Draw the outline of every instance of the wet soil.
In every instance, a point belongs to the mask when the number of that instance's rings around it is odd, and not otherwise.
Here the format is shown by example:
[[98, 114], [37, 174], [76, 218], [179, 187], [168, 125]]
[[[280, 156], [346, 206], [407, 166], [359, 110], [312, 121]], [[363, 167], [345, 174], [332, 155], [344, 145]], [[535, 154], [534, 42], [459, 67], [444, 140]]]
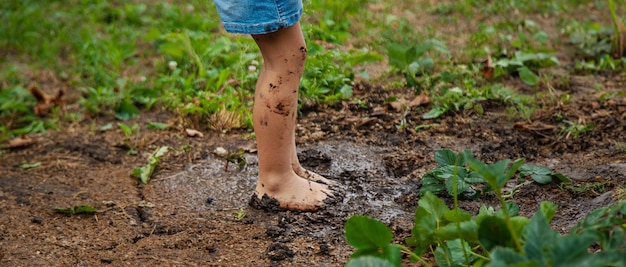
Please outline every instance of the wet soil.
[[[504, 159], [524, 158], [528, 162], [548, 167], [573, 179], [574, 185], [526, 183], [512, 199], [520, 205], [522, 215], [530, 216], [542, 201], [551, 201], [559, 206], [552, 226], [564, 233], [592, 210], [615, 201], [626, 186], [626, 152], [620, 144], [626, 145], [626, 97], [617, 97], [604, 101], [597, 100], [601, 93], [618, 90], [625, 77], [611, 76], [595, 81], [606, 85], [602, 92], [590, 88], [587, 78], [574, 78], [568, 92], [574, 95], [571, 103], [540, 109], [530, 121], [510, 118], [501, 103], [484, 103], [485, 114], [453, 113], [436, 120], [422, 120], [420, 111], [409, 112], [405, 118], [409, 127], [397, 129], [404, 113], [395, 111], [384, 101], [390, 96], [412, 98], [412, 90], [389, 90], [366, 83], [357, 85], [356, 97], [366, 101], [367, 105], [343, 101], [332, 106], [310, 106], [302, 108], [297, 129], [299, 156], [303, 166], [337, 182], [342, 195], [339, 201], [318, 212], [266, 211], [253, 208], [248, 205], [256, 181], [257, 165], [254, 142], [247, 131], [220, 133], [205, 131], [204, 137], [189, 137], [179, 130], [153, 130], [142, 127], [137, 142], [139, 155], [129, 155], [122, 145], [125, 136], [118, 129], [102, 132], [98, 128], [113, 120], [100, 119], [64, 126], [61, 131], [31, 136], [38, 143], [26, 148], [2, 152], [0, 170], [0, 266], [208, 266], [342, 266], [353, 251], [343, 237], [344, 222], [352, 215], [363, 214], [382, 220], [394, 231], [397, 242], [402, 242], [412, 229], [412, 216], [419, 199], [420, 177], [435, 166], [432, 154], [443, 147], [455, 150], [471, 149], [476, 157], [488, 162]], [[130, 176], [134, 167], [145, 164], [147, 156], [163, 144], [173, 148], [160, 161], [154, 176], [147, 185]], [[576, 138], [562, 131], [563, 125], [555, 116], [578, 122], [592, 123], [594, 128]], [[232, 153], [243, 148], [246, 165], [242, 168], [213, 153], [218, 146]], [[65, 215], [54, 212], [54, 208], [90, 205], [98, 209], [98, 213], [86, 215]], [[476, 200], [460, 202], [463, 208], [475, 213], [481, 205], [498, 206], [493, 196], [485, 195]], [[166, 121], [174, 117], [164, 113], [147, 113], [136, 121], [141, 125], [148, 121]], [[41, 163], [37, 168], [24, 169], [19, 166], [25, 163]], [[437, 124], [431, 128], [414, 130], [416, 125]]]

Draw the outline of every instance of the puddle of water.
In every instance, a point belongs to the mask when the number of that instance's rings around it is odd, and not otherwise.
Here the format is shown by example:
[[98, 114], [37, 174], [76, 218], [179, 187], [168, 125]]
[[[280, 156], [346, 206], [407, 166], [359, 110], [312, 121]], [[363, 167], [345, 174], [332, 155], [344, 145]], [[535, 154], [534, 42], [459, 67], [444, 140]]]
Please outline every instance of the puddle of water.
[[[338, 179], [341, 185], [346, 191], [343, 201], [337, 209], [354, 214], [366, 214], [387, 222], [395, 217], [408, 213], [393, 200], [406, 191], [406, 186], [401, 184], [398, 180], [390, 176], [381, 157], [382, 150], [353, 143], [337, 141], [319, 144], [300, 153], [301, 158], [311, 151], [317, 151], [325, 158], [329, 158], [331, 162], [311, 169], [331, 179]], [[229, 165], [229, 170], [225, 172], [225, 161], [212, 156], [197, 164], [191, 165], [185, 170], [168, 178], [157, 181], [159, 188], [168, 196], [175, 198], [175, 203], [169, 204], [192, 211], [199, 211], [229, 209], [234, 209], [247, 206], [248, 201], [254, 189], [258, 172], [258, 164], [256, 155], [246, 154], [247, 167], [243, 170], [239, 171], [234, 163]]]
[[205, 211], [208, 209], [216, 210], [225, 209], [235, 209], [246, 206], [256, 184], [256, 178], [258, 174], [256, 155], [245, 155], [246, 161], [248, 165], [245, 169], [239, 170], [237, 165], [232, 163], [228, 165], [228, 170], [225, 169], [226, 164], [225, 160], [210, 155], [207, 159], [197, 164], [190, 165], [183, 171], [159, 182], [165, 191], [171, 192], [167, 195], [173, 194], [178, 201], [179, 207], [182, 206], [193, 211]]

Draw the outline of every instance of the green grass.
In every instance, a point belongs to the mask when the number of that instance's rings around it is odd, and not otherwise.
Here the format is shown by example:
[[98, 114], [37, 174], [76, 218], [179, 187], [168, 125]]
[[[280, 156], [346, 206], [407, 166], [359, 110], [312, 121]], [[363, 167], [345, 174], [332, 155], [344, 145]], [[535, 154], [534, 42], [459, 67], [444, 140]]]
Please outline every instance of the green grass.
[[[5, 123], [0, 126], [0, 141], [24, 134], [58, 128], [61, 124], [102, 116], [126, 120], [134, 118], [143, 111], [167, 110], [195, 127], [222, 130], [251, 126], [251, 110], [253, 90], [261, 57], [250, 37], [224, 33], [211, 1], [158, 1], [147, 3], [138, 0], [119, 2], [96, 0], [77, 0], [59, 1], [25, 0], [0, 3], [0, 79], [0, 119]], [[567, 56], [576, 63], [571, 73], [587, 75], [602, 72], [622, 72], [626, 66], [626, 59], [611, 57], [612, 22], [598, 18], [609, 14], [605, 1], [579, 0], [573, 1], [467, 0], [432, 4], [410, 1], [347, 1], [306, 0], [303, 26], [310, 52], [301, 86], [301, 105], [330, 104], [343, 99], [351, 99], [355, 76], [354, 68], [359, 65], [376, 64], [386, 68], [381, 77], [370, 77], [371, 81], [390, 89], [414, 88], [415, 92], [426, 92], [433, 101], [431, 109], [438, 109], [442, 116], [449, 110], [471, 110], [481, 113], [481, 101], [497, 100], [513, 112], [513, 117], [530, 118], [536, 106], [532, 105], [535, 95], [522, 95], [505, 85], [509, 79], [520, 79], [541, 94], [557, 81], [543, 70], [561, 67], [554, 51], [563, 47], [571, 48], [574, 52]], [[32, 109], [38, 102], [27, 91], [34, 84], [51, 93], [62, 87], [78, 96], [78, 101], [66, 103], [67, 112], [55, 108], [46, 116], [36, 116]], [[495, 77], [486, 79], [481, 72], [481, 62], [488, 56], [493, 57]], [[581, 20], [567, 15], [589, 9], [599, 11]], [[545, 16], [562, 18], [553, 20], [552, 28], [563, 29], [559, 32], [548, 29], [550, 25], [540, 22]], [[55, 83], [44, 82], [46, 76], [54, 76]]]

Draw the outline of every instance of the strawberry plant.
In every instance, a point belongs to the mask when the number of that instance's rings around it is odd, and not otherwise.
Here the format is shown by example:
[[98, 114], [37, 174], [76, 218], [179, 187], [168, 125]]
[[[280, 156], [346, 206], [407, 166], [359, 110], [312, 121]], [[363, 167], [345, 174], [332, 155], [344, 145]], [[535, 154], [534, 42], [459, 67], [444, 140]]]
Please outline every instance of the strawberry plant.
[[[479, 197], [481, 193], [493, 191], [493, 185], [487, 182], [481, 174], [472, 170], [466, 158], [469, 154], [469, 149], [457, 154], [450, 150], [444, 149], [435, 152], [435, 160], [438, 166], [425, 174], [421, 179], [422, 186], [419, 193], [423, 195], [427, 192], [431, 192], [437, 195], [445, 192], [451, 196], [455, 195], [455, 189], [461, 197], [473, 199]], [[571, 180], [562, 174], [554, 172], [547, 168], [531, 164], [522, 164], [513, 174], [519, 173], [520, 177], [529, 177], [536, 182], [540, 184], [547, 184], [551, 182], [554, 177], [563, 182], [571, 183]], [[478, 186], [486, 184], [481, 190]]]
[[415, 45], [406, 45], [397, 43], [393, 43], [387, 47], [387, 53], [390, 65], [403, 72], [407, 80], [407, 85], [410, 87], [417, 87], [418, 83], [416, 77], [433, 70], [435, 64], [433, 59], [429, 54], [432, 50], [444, 54], [451, 54], [445, 43], [437, 39], [430, 39]]
[[[566, 235], [562, 235], [551, 229], [549, 224], [556, 211], [556, 205], [548, 202], [542, 202], [537, 212], [530, 218], [518, 215], [519, 207], [514, 203], [506, 201], [502, 192], [505, 185], [524, 165], [524, 160], [518, 160], [510, 164], [510, 160], [502, 160], [490, 165], [472, 157], [467, 151], [456, 154], [450, 151], [438, 153], [436, 157], [439, 165], [454, 165], [451, 177], [454, 205], [452, 209], [448, 208], [442, 200], [429, 191], [425, 192], [419, 202], [415, 213], [414, 224], [410, 237], [406, 239], [406, 245], [392, 244], [393, 234], [383, 223], [369, 217], [357, 215], [350, 218], [346, 223], [345, 234], [349, 244], [357, 249], [346, 266], [402, 266], [401, 255], [405, 253], [412, 262], [418, 261], [424, 266], [431, 266], [423, 257], [431, 253], [437, 266], [465, 266], [469, 265], [494, 267], [505, 266], [624, 266], [626, 262], [626, 216], [626, 201], [622, 201], [607, 207], [601, 208], [592, 212]], [[475, 216], [459, 208], [457, 198], [459, 191], [456, 183], [462, 175], [457, 175], [462, 167], [460, 163], [466, 164], [473, 177], [479, 177], [491, 187], [500, 203], [500, 209], [483, 206]], [[547, 175], [544, 169], [528, 168], [524, 171]]]

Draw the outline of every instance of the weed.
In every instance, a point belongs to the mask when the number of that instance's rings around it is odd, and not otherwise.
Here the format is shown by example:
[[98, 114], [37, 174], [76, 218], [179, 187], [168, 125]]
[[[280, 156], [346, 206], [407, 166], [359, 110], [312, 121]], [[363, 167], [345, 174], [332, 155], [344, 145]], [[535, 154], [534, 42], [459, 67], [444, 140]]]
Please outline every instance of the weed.
[[574, 122], [567, 120], [563, 120], [564, 125], [562, 125], [561, 134], [565, 134], [565, 138], [569, 138], [571, 137], [575, 139], [579, 137], [580, 135], [588, 132], [594, 129], [594, 125], [590, 123], [588, 124], [583, 124]]
[[626, 199], [626, 188], [624, 187], [619, 187], [615, 189], [615, 196], [618, 201], [625, 201]]
[[582, 194], [590, 192], [594, 194], [599, 194], [605, 192], [606, 190], [607, 183], [605, 182], [580, 182], [582, 183], [566, 184], [562, 184], [558, 187], [562, 190], [566, 190], [571, 192], [575, 194]]
[[92, 214], [98, 212], [97, 209], [89, 205], [78, 205], [73, 207], [67, 208], [54, 208], [55, 212], [63, 214], [73, 215], [76, 214]]
[[[534, 97], [519, 94], [507, 87], [497, 84], [479, 86], [472, 73], [463, 69], [460, 74], [446, 72], [423, 79], [431, 80], [422, 84], [434, 83], [434, 87], [439, 91], [431, 95], [433, 106], [430, 111], [422, 115], [423, 118], [428, 119], [436, 118], [450, 111], [460, 111], [465, 110], [472, 111], [478, 114], [482, 114], [484, 109], [481, 103], [491, 100], [498, 101], [509, 106], [511, 110], [520, 117], [526, 119], [532, 116], [534, 112], [533, 101]], [[456, 84], [461, 85], [450, 87], [450, 84]]]
[[352, 97], [352, 82], [354, 78], [354, 73], [353, 66], [366, 63], [379, 61], [383, 58], [376, 53], [366, 49], [358, 50], [352, 50], [346, 53], [336, 50], [326, 50], [322, 45], [310, 44], [309, 47], [305, 70], [300, 86], [300, 96], [301, 104], [320, 103], [327, 103], [331, 104]]
[[243, 207], [241, 207], [236, 211], [235, 211], [232, 213], [235, 219], [236, 220], [238, 221], [243, 219], [246, 215], [245, 210]]
[[170, 125], [166, 123], [152, 122], [147, 122], [146, 124], [148, 128], [162, 130], [164, 130], [170, 127]]
[[229, 163], [233, 163], [237, 165], [239, 169], [239, 170], [243, 170], [246, 166], [247, 162], [244, 156], [245, 152], [245, 149], [241, 149], [236, 152], [230, 153], [224, 156], [225, 161], [226, 159], [225, 170], [223, 171], [227, 172], [228, 170]]
[[[616, 4], [616, 1], [623, 2], [619, 0], [607, 0], [608, 2], [609, 11], [613, 25], [613, 37], [612, 35], [613, 52], [615, 57], [619, 58], [623, 57], [626, 53], [626, 27], [621, 17], [618, 17], [616, 13], [618, 8]], [[626, 4], [626, 2], [623, 3]]]
[[[140, 130], [139, 126], [136, 122], [131, 126], [128, 125], [123, 123], [117, 123], [118, 127], [121, 129], [124, 134], [124, 141], [123, 146], [129, 151], [127, 152], [129, 155], [133, 155], [137, 154], [137, 147], [139, 136], [139, 130]], [[134, 140], [133, 136], [135, 136]]]
[[33, 109], [37, 102], [34, 96], [26, 89], [20, 86], [13, 87], [4, 89], [0, 88], [0, 119], [4, 122], [0, 126], [0, 141], [2, 141], [13, 138], [17, 136], [29, 133], [44, 132], [46, 131], [46, 122], [34, 114]]
[[561, 22], [562, 31], [568, 35], [568, 41], [576, 50], [577, 55], [583, 59], [594, 59], [606, 54], [610, 53], [612, 49], [611, 44], [611, 29], [602, 25], [598, 22], [586, 21], [580, 22], [576, 20], [572, 20], [568, 22]]
[[434, 71], [434, 59], [429, 54], [429, 52], [434, 51], [444, 54], [450, 54], [450, 52], [445, 44], [441, 41], [437, 39], [430, 39], [414, 45], [406, 45], [398, 43], [392, 43], [387, 48], [387, 55], [391, 66], [392, 66], [401, 71], [407, 80], [407, 86], [415, 88], [419, 85], [415, 77]]
[[554, 55], [546, 53], [526, 53], [517, 51], [512, 58], [505, 58], [497, 60], [493, 65], [496, 66], [495, 73], [495, 78], [504, 74], [517, 73], [522, 81], [527, 84], [533, 86], [537, 85], [539, 82], [539, 78], [532, 69], [546, 68], [547, 67], [558, 65], [559, 61]]
[[163, 156], [171, 148], [166, 146], [162, 146], [157, 148], [154, 153], [149, 156], [147, 164], [145, 166], [139, 167], [134, 168], [132, 176], [139, 178], [142, 183], [147, 184], [153, 173], [155, 169], [158, 164], [159, 158]]
[[27, 169], [36, 168], [40, 166], [41, 166], [41, 162], [36, 162], [34, 163], [30, 163], [32, 164], [27, 163], [23, 163], [19, 165], [20, 168], [25, 170]]
[[601, 94], [599, 98], [600, 101], [606, 101], [612, 99], [616, 97], [626, 97], [626, 91], [614, 91], [610, 92], [606, 92]]
[[615, 145], [617, 148], [617, 149], [622, 151], [626, 153], [626, 143], [618, 142], [616, 142]]

